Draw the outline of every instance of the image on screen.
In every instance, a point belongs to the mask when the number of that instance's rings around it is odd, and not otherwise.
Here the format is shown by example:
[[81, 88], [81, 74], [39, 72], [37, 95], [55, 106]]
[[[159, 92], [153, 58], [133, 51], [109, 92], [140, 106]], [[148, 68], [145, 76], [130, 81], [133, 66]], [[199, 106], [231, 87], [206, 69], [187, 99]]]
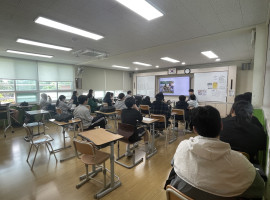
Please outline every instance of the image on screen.
[[159, 90], [161, 93], [162, 91], [164, 95], [183, 95], [188, 96], [189, 94], [188, 90], [190, 89], [190, 77], [186, 76], [188, 77], [176, 77], [160, 78], [159, 81]]

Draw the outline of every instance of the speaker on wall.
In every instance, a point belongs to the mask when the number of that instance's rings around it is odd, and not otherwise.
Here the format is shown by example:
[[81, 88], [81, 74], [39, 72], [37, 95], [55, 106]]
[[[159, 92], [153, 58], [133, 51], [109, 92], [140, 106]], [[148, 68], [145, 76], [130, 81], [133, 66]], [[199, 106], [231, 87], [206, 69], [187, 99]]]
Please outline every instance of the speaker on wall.
[[75, 78], [76, 89], [82, 89], [82, 78]]

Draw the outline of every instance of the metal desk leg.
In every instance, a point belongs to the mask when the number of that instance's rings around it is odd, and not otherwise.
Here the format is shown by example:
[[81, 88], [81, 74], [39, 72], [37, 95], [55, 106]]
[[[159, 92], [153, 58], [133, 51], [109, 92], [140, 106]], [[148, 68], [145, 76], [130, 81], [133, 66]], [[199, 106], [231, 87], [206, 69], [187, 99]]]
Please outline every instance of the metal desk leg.
[[114, 119], [115, 125], [114, 123], [115, 129], [115, 133], [117, 133], [117, 114], [114, 115]]
[[[63, 129], [62, 133], [63, 135], [64, 143], [64, 147], [60, 148], [54, 150], [55, 153], [57, 153], [67, 148], [70, 148], [71, 146], [72, 145], [66, 146], [65, 137], [65, 132], [64, 127], [62, 127]], [[76, 155], [72, 156], [75, 157], [75, 156]], [[61, 163], [61, 160], [60, 161]]]
[[[170, 144], [177, 140], [177, 136], [175, 134], [175, 129], [174, 131], [176, 122], [175, 118], [175, 114], [174, 116], [174, 120], [172, 129], [173, 131], [173, 137], [170, 141], [169, 139], [169, 144]], [[178, 134], [178, 130], [177, 128], [177, 132]]]
[[115, 175], [114, 172], [114, 142], [111, 142], [111, 153], [110, 158], [111, 174], [111, 180], [110, 187], [106, 188], [107, 189], [102, 190], [94, 196], [95, 198], [99, 199], [101, 198], [112, 191], [119, 187], [121, 184], [120, 180], [119, 179], [116, 183], [114, 180]]
[[147, 155], [146, 158], [147, 159], [151, 158], [151, 157], [157, 153], [157, 149], [155, 147], [155, 137], [154, 133], [155, 129], [154, 123], [153, 122], [152, 135], [151, 133], [152, 137], [152, 142], [150, 152], [151, 153]]

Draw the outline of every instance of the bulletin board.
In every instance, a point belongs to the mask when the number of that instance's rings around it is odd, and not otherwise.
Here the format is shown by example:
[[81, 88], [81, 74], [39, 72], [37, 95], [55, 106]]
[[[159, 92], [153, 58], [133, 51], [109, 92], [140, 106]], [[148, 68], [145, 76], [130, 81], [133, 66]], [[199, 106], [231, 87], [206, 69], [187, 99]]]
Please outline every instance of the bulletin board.
[[142, 77], [138, 76], [137, 79], [137, 94], [149, 96], [149, 97], [154, 98], [155, 96], [155, 76], [146, 76]]
[[199, 73], [195, 73], [194, 76], [194, 93], [199, 102], [211, 101], [218, 102], [226, 102], [227, 94], [227, 85], [228, 73], [229, 72], [226, 71], [222, 72], [215, 72]]

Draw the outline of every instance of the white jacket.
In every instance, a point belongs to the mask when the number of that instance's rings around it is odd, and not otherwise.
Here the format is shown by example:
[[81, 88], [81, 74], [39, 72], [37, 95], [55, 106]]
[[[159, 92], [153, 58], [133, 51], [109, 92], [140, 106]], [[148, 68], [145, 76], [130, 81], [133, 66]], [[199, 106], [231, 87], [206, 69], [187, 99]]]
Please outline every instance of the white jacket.
[[227, 197], [239, 196], [249, 188], [255, 179], [256, 171], [254, 167], [241, 153], [231, 150], [230, 145], [227, 143], [223, 142], [216, 138], [208, 138], [200, 136], [192, 137], [188, 140], [182, 141], [179, 145], [174, 156], [174, 170], [179, 177], [191, 185], [201, 190], [218, 196]]

